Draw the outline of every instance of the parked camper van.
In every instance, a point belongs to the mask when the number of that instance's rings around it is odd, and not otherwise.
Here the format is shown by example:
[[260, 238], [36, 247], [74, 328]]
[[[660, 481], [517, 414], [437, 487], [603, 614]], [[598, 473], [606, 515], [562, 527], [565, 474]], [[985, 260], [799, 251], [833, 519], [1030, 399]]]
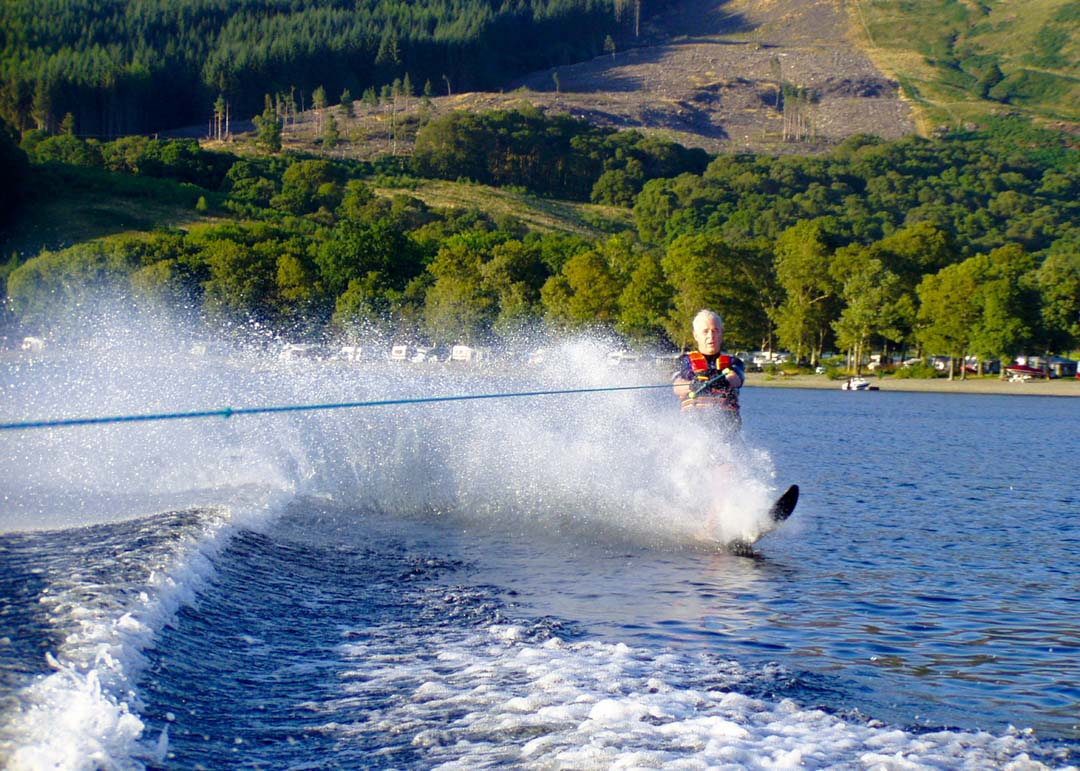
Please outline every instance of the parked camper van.
[[487, 352], [483, 349], [460, 344], [452, 346], [450, 360], [456, 362], [477, 363], [487, 358]]
[[29, 336], [23, 339], [21, 346], [21, 350], [32, 354], [40, 354], [44, 351], [45, 345], [45, 340], [39, 337]]

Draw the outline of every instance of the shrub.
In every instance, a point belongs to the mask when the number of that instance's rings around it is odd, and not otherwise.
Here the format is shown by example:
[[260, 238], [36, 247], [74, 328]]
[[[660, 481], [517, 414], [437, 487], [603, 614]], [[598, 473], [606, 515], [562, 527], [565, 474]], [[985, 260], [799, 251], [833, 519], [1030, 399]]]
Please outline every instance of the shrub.
[[893, 373], [892, 377], [903, 379], [934, 379], [940, 376], [940, 373], [932, 366], [925, 363], [921, 363], [910, 366], [900, 367]]

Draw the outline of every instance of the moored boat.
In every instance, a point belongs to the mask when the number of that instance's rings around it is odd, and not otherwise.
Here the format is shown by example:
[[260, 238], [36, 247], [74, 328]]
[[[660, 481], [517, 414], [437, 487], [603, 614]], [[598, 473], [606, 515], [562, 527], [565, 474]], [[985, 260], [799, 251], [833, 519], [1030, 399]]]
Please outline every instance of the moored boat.
[[842, 385], [842, 390], [857, 391], [874, 391], [879, 390], [879, 386], [871, 385], [871, 381], [861, 377], [848, 377]]

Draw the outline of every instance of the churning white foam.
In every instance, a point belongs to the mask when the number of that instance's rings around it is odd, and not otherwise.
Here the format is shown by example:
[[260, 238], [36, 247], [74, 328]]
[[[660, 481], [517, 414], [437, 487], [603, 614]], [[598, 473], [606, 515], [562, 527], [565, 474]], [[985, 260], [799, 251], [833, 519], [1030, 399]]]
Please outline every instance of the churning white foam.
[[[1012, 731], [999, 735], [983, 732], [941, 731], [917, 735], [873, 721], [852, 721], [787, 700], [774, 701], [744, 695], [731, 687], [752, 677], [768, 676], [701, 655], [692, 661], [682, 655], [593, 641], [570, 644], [558, 638], [533, 643], [524, 627], [493, 626], [476, 636], [452, 642], [440, 637], [402, 653], [374, 640], [343, 645], [342, 653], [351, 667], [344, 677], [342, 702], [312, 703], [310, 708], [327, 714], [323, 730], [347, 743], [373, 739], [386, 731], [405, 738], [427, 768], [466, 769], [501, 766], [556, 769], [875, 768], [1038, 769], [1047, 766], [1030, 758], [1037, 745], [1031, 733]], [[361, 721], [338, 721], [339, 711], [361, 693], [401, 693], [401, 698], [384, 700]]]
[[[141, 583], [90, 587], [76, 580], [54, 583], [41, 598], [65, 639], [48, 661], [54, 671], [33, 681], [20, 695], [21, 708], [0, 731], [0, 748], [13, 768], [124, 766], [162, 759], [168, 737], [145, 737], [136, 683], [145, 666], [144, 652], [182, 604], [191, 602], [212, 571], [211, 561], [236, 527], [259, 527], [297, 495], [323, 495], [403, 515], [449, 510], [479, 523], [527, 518], [532, 525], [615, 533], [648, 542], [744, 537], [759, 525], [773, 491], [768, 457], [719, 440], [700, 427], [682, 425], [672, 404], [653, 391], [554, 396], [223, 419], [58, 429], [2, 438], [12, 449], [0, 461], [5, 482], [0, 530], [62, 529], [196, 506], [217, 512], [161, 553], [139, 553], [147, 568]], [[8, 369], [4, 379], [5, 418], [18, 420], [183, 411], [238, 406], [295, 405], [525, 390], [615, 386], [667, 381], [664, 370], [617, 371], [604, 363], [603, 345], [585, 340], [558, 345], [549, 363], [532, 369], [515, 360], [474, 371], [448, 365], [421, 368], [377, 362], [281, 362], [274, 351], [225, 359], [194, 357], [173, 342], [140, 340], [132, 330], [115, 330], [105, 341], [91, 340], [40, 363]], [[540, 695], [521, 694], [505, 714], [565, 715], [568, 722], [591, 720], [596, 726], [630, 721], [614, 680], [610, 697], [594, 699], [588, 710]], [[567, 663], [594, 655], [620, 679], [621, 649], [575, 648]], [[520, 647], [518, 656], [553, 660], [546, 681], [554, 682], [565, 649], [553, 643], [540, 648]], [[580, 738], [568, 734], [565, 745], [533, 744], [523, 759], [567, 752]], [[422, 696], [442, 686], [435, 679]]]
[[[212, 561], [238, 527], [259, 527], [285, 500], [263, 497], [256, 503], [249, 500], [245, 508], [218, 508], [190, 513], [196, 522], [181, 524], [165, 516], [152, 516], [137, 525], [146, 534], [138, 551], [126, 553], [123, 543], [110, 544], [83, 575], [78, 564], [68, 564], [70, 574], [49, 576], [49, 585], [39, 600], [54, 627], [64, 635], [58, 648], [45, 654], [52, 673], [38, 676], [18, 694], [18, 705], [0, 729], [0, 751], [11, 769], [63, 769], [141, 768], [144, 761], [161, 763], [168, 748], [167, 733], [145, 737], [137, 682], [148, 663], [144, 651], [153, 647], [156, 636], [175, 616], [181, 605], [195, 602], [196, 595], [213, 573]], [[115, 571], [101, 570], [101, 564], [116, 563]]]
[[233, 356], [194, 355], [188, 345], [193, 333], [152, 333], [112, 320], [97, 334], [33, 363], [9, 369], [2, 383], [5, 418], [20, 420], [148, 414], [251, 407], [283, 407], [491, 393], [651, 385], [657, 390], [575, 394], [363, 408], [52, 429], [9, 436], [12, 452], [0, 456], [0, 471], [6, 479], [0, 529], [68, 527], [186, 506], [211, 504], [218, 489], [246, 484], [292, 485], [297, 493], [334, 496], [378, 509], [404, 513], [454, 510], [475, 518], [512, 516], [559, 526], [609, 529], [651, 540], [750, 538], [763, 523], [770, 499], [776, 494], [769, 457], [706, 427], [687, 423], [678, 413], [676, 399], [664, 385], [671, 375], [662, 364], [612, 365], [606, 341], [578, 338], [550, 345], [544, 363], [530, 364], [524, 353], [502, 353], [481, 364], [388, 362], [376, 350], [362, 362], [280, 359], [280, 343], [236, 349]]

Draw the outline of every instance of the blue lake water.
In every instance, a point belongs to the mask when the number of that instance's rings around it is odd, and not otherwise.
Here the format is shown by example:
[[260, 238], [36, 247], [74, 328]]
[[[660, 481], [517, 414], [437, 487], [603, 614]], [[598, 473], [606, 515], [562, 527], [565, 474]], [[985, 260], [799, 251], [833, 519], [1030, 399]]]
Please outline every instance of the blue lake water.
[[[681, 767], [1003, 767], [1018, 760], [1053, 768], [1075, 766], [1080, 748], [1080, 527], [1080, 492], [1074, 450], [1080, 403], [1070, 399], [744, 388], [744, 443], [717, 472], [714, 440], [684, 425], [664, 390], [49, 431], [3, 435], [4, 508], [0, 521], [0, 758], [12, 767], [473, 768], [496, 765], [544, 768]], [[401, 370], [251, 362], [218, 365], [140, 360], [110, 367], [88, 363], [72, 389], [73, 367], [10, 370], [5, 377], [6, 418], [383, 398], [412, 375]], [[795, 515], [746, 558], [701, 545], [703, 509], [742, 527], [791, 481], [804, 491]], [[505, 381], [438, 370], [410, 387], [417, 396], [605, 384], [612, 372], [581, 384], [579, 367]]]

